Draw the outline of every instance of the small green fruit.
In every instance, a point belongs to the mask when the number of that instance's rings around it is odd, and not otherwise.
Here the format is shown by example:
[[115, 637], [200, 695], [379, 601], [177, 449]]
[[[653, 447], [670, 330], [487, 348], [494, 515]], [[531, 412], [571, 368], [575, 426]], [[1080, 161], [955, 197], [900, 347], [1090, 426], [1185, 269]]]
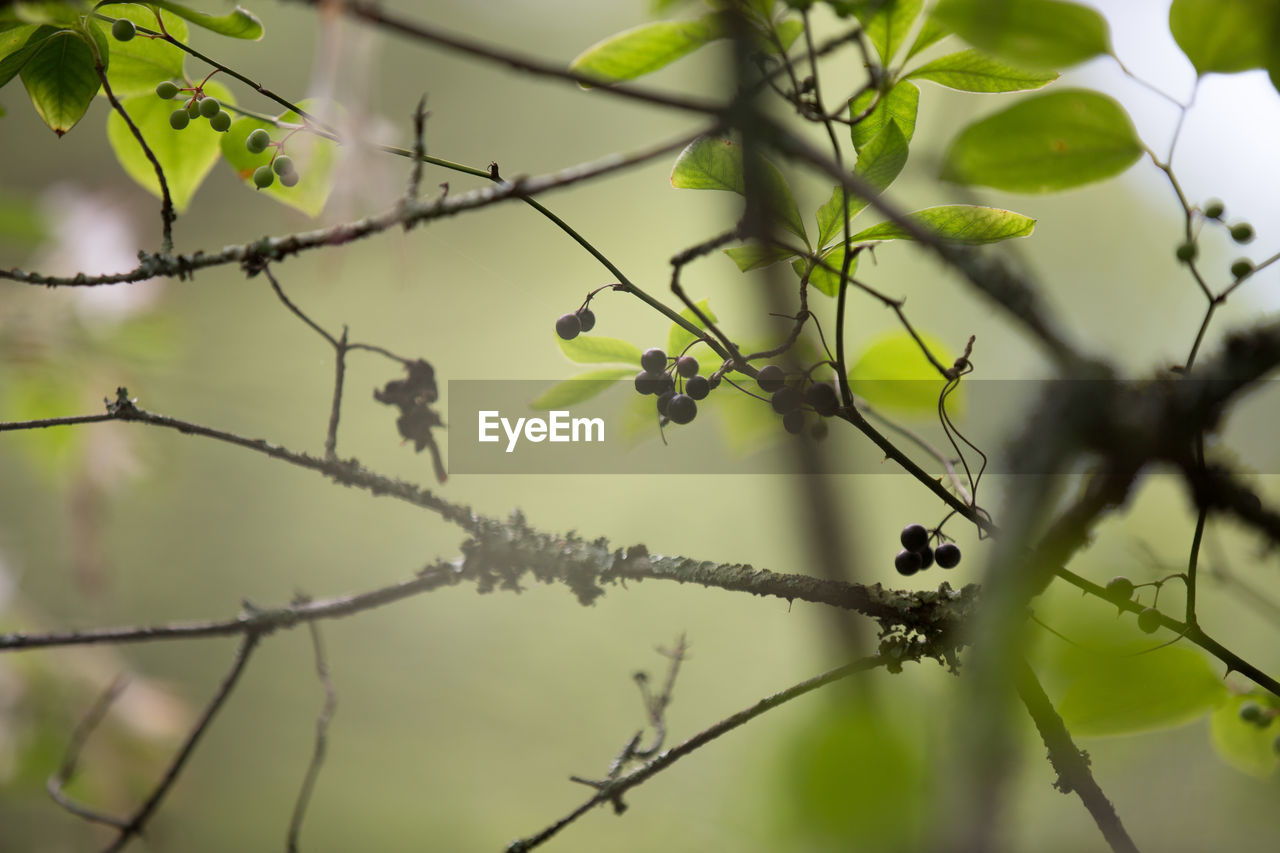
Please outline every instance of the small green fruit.
[[290, 187], [296, 186], [300, 179], [298, 173], [295, 171], [290, 171], [280, 176], [280, 181], [283, 186]]
[[1203, 211], [1206, 217], [1212, 219], [1221, 219], [1224, 213], [1224, 205], [1220, 200], [1212, 199], [1206, 202]]
[[186, 111], [190, 119], [195, 119], [200, 117], [200, 102], [194, 99], [188, 103], [186, 107]]
[[1160, 614], [1158, 610], [1152, 607], [1148, 607], [1139, 612], [1137, 621], [1139, 629], [1145, 633], [1151, 634], [1156, 632], [1160, 626]]
[[1184, 242], [1177, 247], [1176, 256], [1179, 261], [1184, 263], [1188, 263], [1196, 258], [1198, 251], [1196, 244], [1193, 242]]
[[252, 131], [246, 138], [246, 147], [249, 152], [256, 154], [264, 151], [270, 142], [270, 135], [265, 129], [259, 128]]
[[272, 164], [273, 169], [276, 174], [281, 176], [294, 171], [294, 167], [292, 159], [286, 155], [280, 155], [275, 158]]
[[168, 100], [174, 98], [180, 90], [177, 85], [170, 81], [163, 81], [157, 85], [155, 90], [157, 95], [162, 99]]
[[113, 37], [122, 42], [126, 42], [134, 38], [137, 32], [136, 25], [131, 21], [123, 18], [115, 21], [112, 26], [111, 30]]
[[1133, 583], [1127, 577], [1121, 576], [1117, 576], [1109, 581], [1105, 586], [1104, 593], [1108, 600], [1117, 603], [1131, 600], [1135, 588]]
[[274, 181], [274, 174], [269, 166], [264, 165], [259, 167], [254, 171], [253, 178], [254, 184], [260, 189], [266, 188], [272, 185]]
[[198, 102], [200, 115], [206, 118], [212, 118], [220, 112], [220, 104], [216, 99], [209, 97], [205, 97]]
[[225, 132], [229, 130], [232, 122], [231, 116], [223, 110], [210, 118], [210, 124], [213, 130], [220, 132]]
[[171, 113], [169, 120], [171, 127], [176, 130], [181, 130], [186, 128], [190, 122], [190, 118], [186, 109], [182, 108]]
[[1239, 259], [1232, 263], [1230, 270], [1233, 277], [1239, 279], [1249, 274], [1254, 269], [1254, 265], [1249, 259]]
[[1236, 243], [1243, 244], [1251, 242], [1254, 237], [1254, 230], [1250, 224], [1242, 222], [1231, 226], [1229, 233], [1231, 237]]
[[1263, 720], [1263, 709], [1258, 703], [1252, 702], [1246, 702], [1240, 706], [1238, 713], [1241, 720], [1251, 723], [1257, 724]]

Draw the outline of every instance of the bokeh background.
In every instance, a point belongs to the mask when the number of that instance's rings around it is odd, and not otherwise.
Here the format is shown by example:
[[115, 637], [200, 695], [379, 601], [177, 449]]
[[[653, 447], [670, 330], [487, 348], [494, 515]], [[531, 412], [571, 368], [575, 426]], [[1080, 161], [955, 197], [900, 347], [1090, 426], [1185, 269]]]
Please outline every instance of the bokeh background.
[[[691, 643], [668, 718], [674, 740], [843, 660], [826, 614], [811, 606], [652, 582], [614, 589], [588, 609], [559, 587], [482, 595], [462, 586], [322, 626], [339, 705], [302, 841], [304, 850], [498, 849], [560, 817], [588, 794], [567, 776], [597, 776], [645, 719], [631, 673], [665, 671], [655, 647]], [[233, 448], [168, 432], [117, 424], [0, 438], [0, 627], [31, 629], [230, 617], [247, 601], [267, 605], [384, 585], [458, 549], [459, 533], [429, 514]], [[796, 701], [710, 746], [631, 794], [624, 817], [599, 809], [551, 843], [561, 851], [899, 849], [938, 831], [932, 796], [965, 780], [945, 776], [957, 679], [929, 663]], [[93, 412], [121, 384], [148, 409], [314, 452], [321, 451], [333, 378], [329, 348], [281, 306], [263, 281], [224, 267], [193, 278], [79, 292], [0, 283], [0, 419]], [[555, 346], [552, 323], [610, 275], [554, 227], [523, 205], [508, 204], [290, 260], [275, 268], [285, 290], [322, 325], [435, 364], [440, 379], [562, 379], [578, 371]], [[697, 129], [689, 118], [512, 72], [290, 4], [260, 0], [267, 39], [245, 44], [196, 31], [192, 43], [289, 97], [334, 94], [371, 138], [409, 146], [412, 105], [428, 94], [428, 151], [481, 168], [496, 160], [506, 176], [539, 174]], [[113, 675], [130, 672], [135, 682], [87, 754], [75, 794], [122, 811], [138, 799], [229, 663], [232, 640], [10, 653], [0, 658], [0, 850], [89, 850], [104, 836], [51, 804], [43, 789], [75, 721]], [[1171, 191], [1148, 161], [1115, 181], [1053, 197], [976, 196], [1038, 218], [1036, 235], [1004, 250], [1035, 275], [1077, 341], [1141, 376], [1186, 356], [1204, 301], [1173, 258], [1182, 222]], [[802, 532], [798, 478], [754, 475], [749, 454], [735, 476], [453, 476], [441, 494], [495, 516], [519, 508], [534, 526], [672, 554], [816, 573]], [[281, 846], [323, 699], [304, 630], [267, 639], [139, 849], [207, 851]], [[39, 123], [17, 82], [0, 92], [0, 265], [59, 272], [124, 270], [157, 242], [157, 202], [124, 176], [105, 144], [103, 100], [62, 140]], [[1080, 743], [1142, 850], [1274, 850], [1276, 784], [1223, 764], [1202, 722], [1163, 731]], [[1258, 260], [1277, 250], [1280, 101], [1261, 72], [1206, 80], [1184, 130], [1174, 164], [1192, 201], [1218, 196], [1261, 235], [1247, 252]], [[669, 158], [543, 199], [645, 288], [665, 295], [671, 255], [725, 228], [738, 212], [734, 197], [672, 190]], [[177, 226], [177, 249], [188, 252], [345, 221], [392, 205], [409, 177], [404, 159], [357, 151], [344, 160], [335, 194], [317, 222], [247, 190], [219, 163]], [[1032, 345], [933, 261], [899, 244], [883, 248], [863, 278], [907, 300], [911, 319], [958, 351], [972, 333], [979, 378], [1038, 378], [1047, 367]], [[649, 18], [643, 3], [433, 3], [385, 3], [457, 33], [564, 62], [598, 39]], [[1121, 572], [1143, 582], [1179, 570], [1194, 520], [1172, 481], [1147, 478], [1125, 518], [1105, 524], [1076, 570], [1099, 582]], [[941, 520], [941, 508], [912, 481], [889, 474], [833, 478], [852, 542], [851, 578], [903, 586], [891, 563], [903, 524]], [[1077, 800], [1059, 795], [1030, 725], [1001, 834], [1009, 849], [1096, 850], [1104, 843]], [[388, 475], [429, 483], [430, 461], [399, 442], [391, 411], [370, 396], [398, 370], [375, 357], [351, 359], [339, 450]], [[911, 162], [893, 195], [909, 208], [976, 197], [934, 181], [938, 157], [959, 127], [1009, 99], [951, 93], [926, 83]], [[1167, 1], [1093, 2], [1108, 15], [1117, 52], [1136, 74], [1183, 98], [1194, 77], [1166, 31]], [[1209, 631], [1268, 671], [1280, 670], [1274, 616], [1234, 585], [1209, 583], [1200, 616]], [[715, 256], [688, 269], [685, 285], [745, 337], [778, 330], [764, 316], [760, 279]], [[1177, 112], [1099, 59], [1054, 84], [1094, 86], [1121, 99], [1150, 147], [1165, 151]], [[1276, 597], [1276, 566], [1250, 535], [1226, 527], [1213, 532], [1210, 562]], [[607, 292], [594, 302], [598, 332], [650, 347], [665, 342], [668, 323], [638, 302]], [[725, 80], [727, 51], [715, 46], [652, 77], [653, 85], [710, 94]], [[1257, 277], [1217, 315], [1209, 346], [1224, 329], [1276, 310], [1275, 269]], [[870, 691], [890, 713], [875, 744], [839, 742], [847, 695]], [[893, 315], [867, 300], [852, 302], [849, 329], [854, 344], [894, 329]], [[967, 557], [947, 579], [955, 586], [978, 579], [986, 546], [952, 524]], [[1201, 253], [1221, 283], [1241, 249], [1212, 234]], [[483, 182], [428, 167], [423, 187], [461, 192]], [[828, 187], [797, 172], [802, 212], [826, 201]], [[824, 72], [836, 92], [859, 81], [852, 58]], [[982, 502], [998, 510], [1002, 482], [989, 479]], [[269, 111], [269, 103], [238, 89], [240, 104]], [[1036, 605], [1048, 621], [1067, 592]], [[830, 452], [860, 437], [836, 429]], [[906, 584], [936, 585], [937, 570]], [[687, 430], [720, 429], [707, 418]]]

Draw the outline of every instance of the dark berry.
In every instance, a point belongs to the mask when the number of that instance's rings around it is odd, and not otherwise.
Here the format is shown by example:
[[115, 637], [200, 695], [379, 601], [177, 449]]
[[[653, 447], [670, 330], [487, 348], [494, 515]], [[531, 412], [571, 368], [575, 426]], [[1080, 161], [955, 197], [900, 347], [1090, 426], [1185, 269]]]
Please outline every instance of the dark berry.
[[220, 111], [210, 119], [210, 125], [212, 129], [218, 132], [225, 132], [229, 130], [232, 123], [231, 115], [224, 111]]
[[216, 99], [209, 97], [205, 97], [198, 102], [199, 114], [203, 117], [210, 119], [219, 113], [221, 109], [219, 103]]
[[190, 118], [185, 108], [172, 112], [169, 118], [169, 122], [172, 128], [176, 130], [181, 130], [187, 127], [190, 122]]
[[582, 332], [587, 332], [594, 328], [596, 321], [594, 313], [588, 308], [583, 308], [577, 312]]
[[903, 528], [900, 535], [900, 541], [904, 548], [913, 551], [922, 551], [928, 546], [929, 538], [927, 529], [922, 524], [912, 523]]
[[676, 424], [687, 424], [695, 418], [697, 411], [697, 404], [688, 394], [676, 394], [667, 405], [667, 416]]
[[157, 85], [155, 90], [157, 95], [161, 98], [166, 100], [174, 98], [180, 90], [177, 85], [170, 81], [163, 81]]
[[1239, 279], [1252, 272], [1254, 268], [1254, 264], [1249, 259], [1240, 259], [1232, 263], [1230, 270], [1233, 277]]
[[1159, 611], [1152, 607], [1148, 607], [1139, 612], [1137, 620], [1139, 629], [1145, 633], [1153, 633], [1157, 631], [1161, 624], [1161, 620]]
[[[559, 337], [564, 340], [571, 340], [577, 337], [581, 330], [580, 320], [576, 314], [566, 314], [559, 317], [555, 324], [556, 332]], [[259, 167], [268, 169], [268, 174], [270, 174], [270, 167]]]
[[785, 374], [779, 366], [771, 364], [763, 367], [759, 370], [756, 379], [759, 386], [762, 390], [771, 393], [781, 388], [785, 383]]
[[839, 400], [835, 390], [829, 385], [825, 383], [815, 383], [808, 388], [805, 393], [805, 401], [820, 415], [826, 417], [834, 415], [839, 407]]
[[669, 391], [675, 391], [675, 384], [674, 380], [670, 374], [663, 373], [659, 375], [659, 386], [657, 392], [660, 395]]
[[1220, 200], [1212, 199], [1205, 203], [1203, 211], [1206, 217], [1212, 219], [1220, 219], [1224, 213], [1224, 205]]
[[636, 375], [634, 384], [637, 392], [644, 395], [657, 394], [661, 392], [663, 384], [663, 375], [646, 371], [642, 371]]
[[687, 378], [697, 375], [699, 368], [699, 364], [697, 360], [690, 356], [681, 356], [676, 363], [676, 369], [680, 376]]
[[274, 181], [274, 175], [269, 166], [264, 165], [258, 167], [253, 174], [253, 182], [260, 190], [271, 186]]
[[1238, 713], [1241, 720], [1251, 723], [1257, 724], [1262, 722], [1264, 718], [1263, 708], [1257, 703], [1253, 702], [1246, 702], [1240, 706]]
[[1250, 224], [1241, 222], [1231, 226], [1229, 232], [1232, 239], [1237, 243], [1243, 244], [1251, 242], [1254, 237], [1254, 230]]
[[934, 550], [927, 546], [916, 553], [920, 555], [922, 562], [921, 571], [928, 569], [935, 564]]
[[803, 411], [796, 409], [786, 413], [782, 420], [784, 428], [789, 434], [798, 435], [804, 431], [805, 423], [805, 416]]
[[671, 390], [663, 393], [657, 398], [657, 409], [660, 415], [666, 416], [668, 414], [667, 409], [670, 402], [675, 396], [675, 391]]
[[294, 171], [294, 165], [292, 159], [286, 155], [278, 155], [271, 164], [275, 173], [281, 176]]
[[940, 544], [935, 550], [934, 553], [935, 560], [938, 566], [944, 569], [950, 569], [955, 567], [960, 562], [961, 556], [960, 548], [953, 543], [948, 542]]
[[1105, 586], [1104, 593], [1108, 600], [1116, 603], [1120, 603], [1131, 599], [1135, 589], [1134, 585], [1127, 577], [1117, 576], [1109, 581]]
[[658, 348], [651, 348], [642, 353], [641, 364], [644, 369], [652, 373], [661, 373], [666, 369], [667, 363], [667, 357], [664, 351]]
[[803, 396], [795, 387], [785, 385], [772, 393], [771, 404], [774, 410], [780, 414], [785, 414], [799, 409], [803, 403]]
[[246, 139], [246, 147], [249, 152], [256, 154], [264, 151], [270, 142], [270, 135], [265, 129], [259, 128], [249, 133]]
[[709, 380], [702, 376], [693, 376], [686, 381], [684, 387], [685, 393], [695, 400], [700, 400], [705, 398], [709, 394], [710, 388]]
[[903, 549], [895, 556], [895, 568], [901, 575], [910, 576], [919, 571], [922, 567], [922, 559], [919, 553]]
[[137, 32], [136, 26], [132, 21], [125, 19], [118, 19], [113, 24], [111, 30], [113, 37], [122, 42], [128, 41], [134, 38]]
[[1184, 263], [1188, 263], [1196, 258], [1198, 251], [1196, 244], [1193, 242], [1184, 242], [1177, 247], [1176, 254], [1177, 259]]

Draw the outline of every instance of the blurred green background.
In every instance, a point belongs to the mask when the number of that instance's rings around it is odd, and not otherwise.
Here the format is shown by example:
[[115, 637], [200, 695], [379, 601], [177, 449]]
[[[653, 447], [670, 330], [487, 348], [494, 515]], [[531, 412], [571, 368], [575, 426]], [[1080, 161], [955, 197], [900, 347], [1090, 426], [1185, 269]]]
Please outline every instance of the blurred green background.
[[[691, 647], [669, 715], [672, 741], [842, 660], [820, 608], [655, 582], [614, 589], [588, 609], [559, 587], [480, 596], [463, 586], [322, 626], [338, 700], [327, 756], [302, 836], [303, 850], [498, 849], [569, 811], [589, 793], [566, 777], [598, 775], [645, 718], [630, 674], [665, 668], [655, 649], [687, 634]], [[245, 600], [263, 605], [376, 587], [457, 552], [458, 532], [432, 516], [246, 452], [169, 432], [116, 424], [0, 438], [0, 627], [28, 630], [231, 617]], [[945, 776], [958, 681], [930, 663], [796, 701], [710, 746], [631, 794], [625, 817], [600, 808], [547, 847], [565, 851], [901, 849], [938, 831], [930, 796], [964, 781]], [[263, 281], [226, 267], [171, 281], [76, 293], [0, 282], [0, 418], [92, 412], [120, 384], [150, 410], [320, 453], [333, 381], [329, 348], [281, 307]], [[610, 275], [533, 210], [512, 203], [290, 260], [274, 268], [289, 295], [325, 327], [434, 363], [439, 379], [560, 379], [578, 372], [555, 347], [552, 323]], [[196, 31], [192, 43], [291, 98], [333, 93], [374, 138], [409, 146], [413, 103], [428, 94], [428, 151], [481, 168], [496, 160], [505, 176], [538, 174], [698, 129], [690, 118], [523, 76], [291, 4], [254, 3], [268, 30], [263, 43], [240, 43]], [[43, 790], [75, 721], [111, 676], [127, 669], [138, 681], [93, 749], [75, 793], [122, 811], [138, 800], [229, 663], [234, 643], [220, 639], [0, 656], [0, 850], [85, 851], [104, 836], [52, 805]], [[1119, 180], [1055, 197], [980, 196], [1039, 219], [1036, 235], [1004, 250], [1037, 277], [1077, 340], [1141, 376], [1186, 356], [1204, 300], [1173, 259], [1181, 218], [1157, 172], [1145, 161]], [[440, 493], [493, 516], [519, 508], [534, 526], [672, 554], [815, 573], [797, 518], [798, 479], [753, 476], [749, 457], [736, 477], [453, 477]], [[304, 630], [268, 637], [139, 847], [157, 850], [269, 849], [282, 844], [322, 699]], [[0, 264], [57, 273], [125, 267], [157, 242], [157, 202], [125, 177], [106, 147], [102, 99], [71, 134], [55, 140], [14, 83], [0, 92], [0, 202], [16, 222], [0, 243]], [[1274, 850], [1276, 780], [1247, 777], [1216, 758], [1204, 722], [1121, 739], [1082, 739], [1096, 774], [1143, 850]], [[543, 199], [643, 287], [665, 297], [671, 255], [726, 228], [738, 211], [734, 198], [671, 189], [669, 158]], [[1215, 195], [1259, 230], [1255, 260], [1275, 251], [1277, 166], [1260, 145], [1280, 112], [1264, 77], [1240, 75], [1205, 84], [1175, 161], [1193, 202]], [[343, 162], [338, 188], [318, 223], [247, 190], [219, 163], [176, 228], [178, 251], [192, 252], [347, 220], [389, 207], [409, 179], [405, 160], [357, 151]], [[958, 351], [972, 333], [979, 378], [1036, 378], [1047, 368], [1031, 344], [931, 260], [894, 244], [862, 268], [864, 280], [907, 300], [911, 319]], [[459, 33], [563, 62], [600, 38], [647, 19], [642, 4], [402, 3], [385, 4]], [[1120, 572], [1145, 582], [1180, 569], [1194, 520], [1171, 480], [1151, 477], [1124, 518], [1105, 524], [1076, 569], [1099, 583]], [[940, 521], [941, 508], [906, 477], [834, 477], [854, 549], [850, 577], [902, 587], [890, 564], [904, 523]], [[1057, 794], [1039, 742], [1028, 725], [1001, 837], [1010, 849], [1103, 850], [1103, 842], [1078, 800]], [[338, 450], [383, 473], [429, 484], [431, 461], [399, 443], [392, 412], [370, 394], [399, 372], [377, 357], [352, 357]], [[909, 208], [974, 199], [933, 181], [938, 156], [960, 126], [1008, 100], [925, 87], [913, 158], [893, 195]], [[1193, 79], [1163, 25], [1167, 2], [1097, 3], [1111, 18], [1116, 49], [1136, 72], [1181, 95]], [[1280, 671], [1274, 621], [1224, 585], [1208, 583], [1200, 617], [1210, 632], [1266, 670]], [[779, 329], [762, 320], [761, 278], [742, 275], [721, 256], [687, 269], [685, 286], [746, 337]], [[1120, 98], [1151, 147], [1165, 150], [1174, 112], [1100, 60], [1055, 85], [1093, 85]], [[598, 332], [650, 347], [665, 342], [667, 322], [635, 301], [607, 292], [594, 301]], [[1274, 593], [1276, 564], [1250, 535], [1218, 530], [1210, 561]], [[724, 78], [727, 51], [712, 48], [653, 76], [651, 84], [711, 95]], [[1276, 307], [1276, 270], [1260, 275], [1219, 313], [1211, 336]], [[861, 742], [839, 743], [848, 695], [872, 689], [889, 712]], [[855, 346], [895, 326], [877, 303], [853, 301], [848, 328]], [[956, 586], [978, 579], [986, 546], [953, 524], [967, 558], [947, 579]], [[483, 182], [428, 167], [424, 192], [462, 192]], [[1201, 253], [1222, 282], [1238, 248], [1208, 237]], [[794, 175], [804, 212], [826, 200], [824, 182]], [[825, 79], [859, 81], [855, 61], [834, 61]], [[998, 511], [1002, 482], [987, 480], [981, 502]], [[240, 86], [240, 103], [268, 111], [269, 104]], [[46, 225], [32, 229], [20, 212], [32, 205]], [[829, 451], [860, 437], [836, 429]], [[1056, 593], [1035, 608], [1052, 623]]]

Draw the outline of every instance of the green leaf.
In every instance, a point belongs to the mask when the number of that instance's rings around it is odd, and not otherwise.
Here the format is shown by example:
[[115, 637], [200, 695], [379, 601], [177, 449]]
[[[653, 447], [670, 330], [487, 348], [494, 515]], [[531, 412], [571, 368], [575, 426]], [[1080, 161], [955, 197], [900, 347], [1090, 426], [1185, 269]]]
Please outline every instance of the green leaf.
[[[119, 98], [147, 94], [154, 96], [154, 88], [161, 80], [183, 80], [183, 62], [185, 55], [181, 49], [161, 39], [136, 37], [126, 42], [113, 41], [108, 76], [112, 89]], [[109, 4], [99, 7], [97, 11], [109, 17], [128, 19], [139, 25], [157, 29], [155, 13], [140, 4]], [[160, 12], [167, 32], [180, 42], [187, 42], [188, 30], [185, 21], [167, 12]]]
[[[679, 355], [697, 338], [678, 324], [673, 323], [669, 331], [666, 351], [668, 355]], [[712, 323], [718, 323], [718, 318], [711, 310], [707, 299], [702, 299], [695, 303]], [[679, 314], [698, 328], [705, 329], [705, 327], [691, 309], [685, 308]], [[692, 355], [698, 356], [700, 354], [696, 352]], [[704, 350], [706, 352], [710, 352], [709, 348]]]
[[1280, 727], [1273, 722], [1265, 728], [1239, 718], [1240, 708], [1247, 702], [1253, 702], [1266, 708], [1266, 700], [1254, 695], [1236, 695], [1228, 698], [1210, 717], [1211, 740], [1216, 751], [1224, 761], [1241, 772], [1260, 778], [1269, 777], [1275, 770], [1280, 758], [1275, 751], [1274, 742], [1280, 735]]
[[[129, 114], [163, 169], [175, 208], [180, 213], [185, 211], [191, 199], [219, 157], [220, 134], [213, 130], [206, 119], [193, 120], [186, 129], [177, 132], [169, 125], [169, 116], [173, 111], [182, 107], [182, 100], [163, 100], [152, 94], [122, 99], [121, 104]], [[161, 195], [154, 168], [120, 115], [112, 109], [107, 121], [108, 141], [125, 171], [138, 183], [154, 195]], [[215, 82], [205, 84], [205, 92], [226, 105], [236, 103], [229, 90]]]
[[164, 0], [148, 0], [148, 4], [167, 10], [201, 27], [222, 35], [241, 39], [260, 40], [265, 32], [259, 19], [246, 9], [236, 5], [232, 12], [219, 16], [211, 15], [194, 10], [185, 5]]
[[[905, 330], [887, 334], [872, 341], [853, 364], [848, 375], [851, 390], [876, 408], [905, 415], [931, 414], [936, 412], [937, 400], [946, 382], [921, 350], [919, 345]], [[954, 362], [954, 356], [942, 342], [930, 335], [918, 331], [921, 339], [941, 364], [949, 366]], [[958, 412], [963, 406], [963, 385], [949, 397], [949, 411]]]
[[[851, 135], [855, 149], [859, 149], [878, 136], [889, 121], [895, 122], [908, 142], [912, 139], [916, 125], [919, 100], [919, 89], [913, 83], [904, 80], [892, 87], [879, 101], [875, 102], [877, 93], [873, 91], [864, 92], [850, 102], [850, 118], [857, 123], [851, 127]], [[874, 103], [876, 107], [859, 122], [859, 118]]]
[[723, 252], [731, 258], [742, 272], [763, 268], [791, 257], [795, 255], [794, 251], [775, 245], [765, 245], [758, 243], [750, 243], [743, 246], [724, 249]]
[[[801, 20], [794, 18], [790, 18], [777, 23], [775, 30], [775, 34], [781, 46], [781, 53], [785, 53], [790, 48], [803, 32], [805, 26]], [[766, 52], [779, 54], [778, 45], [769, 40], [765, 46]]]
[[14, 2], [7, 6], [0, 5], [0, 21], [15, 21], [31, 24], [40, 24], [61, 27], [73, 25], [79, 22], [81, 16], [88, 13], [90, 4], [84, 0], [35, 0], [31, 2]]
[[1109, 52], [1109, 31], [1105, 20], [1098, 12], [1077, 4], [1058, 0], [940, 0], [933, 13], [941, 22], [974, 46], [988, 53], [1023, 67], [1056, 69], [1068, 67]]
[[1272, 66], [1280, 56], [1280, 50], [1276, 47], [1280, 26], [1280, 6], [1273, 0], [1174, 0], [1169, 10], [1169, 28], [1177, 43], [1201, 76], [1210, 72], [1231, 73]]
[[907, 76], [914, 79], [926, 79], [960, 91], [991, 93], [1019, 91], [1039, 88], [1057, 79], [1058, 74], [1051, 71], [1027, 71], [1004, 63], [976, 49], [969, 49], [940, 57], [911, 72]]
[[0, 87], [5, 85], [18, 74], [39, 48], [42, 43], [60, 30], [54, 27], [31, 25], [22, 25], [8, 29], [0, 35]]
[[1105, 95], [1085, 90], [1063, 90], [1028, 98], [970, 125], [956, 137], [944, 158], [941, 174], [942, 179], [963, 184], [978, 184], [1015, 192], [1044, 193], [1072, 188], [1118, 175], [1139, 159], [1144, 149], [1128, 116], [1120, 105]]
[[570, 71], [597, 78], [602, 82], [630, 80], [655, 71], [677, 60], [710, 42], [726, 35], [722, 16], [711, 14], [693, 21], [665, 21], [641, 25], [609, 37], [590, 47], [574, 59], [569, 66]]
[[[741, 146], [732, 140], [716, 137], [700, 137], [684, 149], [678, 157], [671, 174], [671, 184], [678, 188], [726, 190], [745, 195], [744, 165]], [[765, 158], [759, 157], [758, 172], [764, 182], [770, 209], [778, 218], [782, 226], [808, 243], [807, 236], [793, 195], [780, 171]]]
[[923, 5], [923, 0], [866, 0], [853, 6], [853, 13], [863, 25], [865, 34], [875, 48], [881, 59], [882, 64], [888, 65], [908, 34]]
[[635, 371], [631, 368], [602, 368], [587, 372], [560, 382], [550, 388], [530, 403], [531, 408], [543, 411], [566, 408], [588, 400], [616, 385], [619, 379], [634, 375]]
[[100, 85], [96, 71], [93, 51], [82, 35], [64, 29], [53, 34], [42, 42], [21, 69], [21, 77], [36, 110], [44, 122], [59, 136], [64, 135], [83, 117]]
[[563, 340], [557, 336], [556, 340], [561, 350], [570, 360], [580, 363], [623, 363], [639, 365], [641, 360], [641, 352], [634, 344], [621, 340], [602, 336], [581, 335], [571, 340]]
[[[838, 295], [846, 248], [843, 243], [829, 249], [820, 255], [821, 263], [813, 263], [809, 279], [809, 283], [821, 292], [833, 298]], [[793, 264], [796, 274], [802, 277], [805, 269], [811, 263], [804, 259], [797, 259]], [[852, 276], [857, 269], [858, 259], [856, 254], [849, 264], [848, 275]]]
[[950, 29], [936, 18], [933, 14], [929, 14], [926, 18], [916, 39], [906, 55], [906, 60], [909, 60], [952, 33]]
[[[943, 205], [908, 213], [907, 218], [929, 231], [941, 240], [974, 245], [997, 242], [1012, 238], [1027, 236], [1034, 230], [1036, 220], [1008, 210], [974, 205]], [[876, 240], [912, 239], [897, 223], [884, 222], [861, 231], [851, 238], [855, 243]]]
[[1118, 735], [1178, 726], [1199, 718], [1226, 699], [1228, 691], [1203, 656], [1195, 650], [1175, 647], [1163, 647], [1138, 655], [1108, 657], [1096, 656], [1091, 665], [1081, 670], [1070, 684], [1058, 708], [1071, 733], [1082, 736]]
[[[889, 122], [879, 134], [859, 151], [858, 160], [854, 171], [881, 192], [887, 189], [901, 172], [908, 158], [908, 143], [896, 122]], [[837, 183], [830, 198], [815, 214], [819, 229], [819, 246], [823, 246], [832, 239], [842, 235], [844, 228], [844, 186]], [[868, 206], [869, 200], [851, 195], [848, 202], [848, 216], [850, 220]]]
[[[282, 129], [268, 122], [249, 117], [243, 117], [233, 122], [229, 131], [222, 135], [221, 146], [223, 157], [248, 187], [314, 217], [322, 211], [332, 188], [332, 178], [337, 156], [337, 144], [304, 130], [290, 134], [293, 127]], [[250, 132], [259, 128], [267, 129], [274, 142], [288, 136], [283, 152], [293, 158], [301, 181], [293, 187], [286, 187], [277, 180], [265, 189], [259, 191], [252, 182], [253, 171], [259, 166], [270, 163], [275, 149], [270, 147], [260, 154], [252, 154], [246, 149], [245, 141]], [[278, 116], [278, 121], [290, 126], [301, 127], [301, 120], [294, 112], [288, 111]], [[311, 114], [319, 111], [324, 103], [313, 100], [304, 100], [297, 105]]]

